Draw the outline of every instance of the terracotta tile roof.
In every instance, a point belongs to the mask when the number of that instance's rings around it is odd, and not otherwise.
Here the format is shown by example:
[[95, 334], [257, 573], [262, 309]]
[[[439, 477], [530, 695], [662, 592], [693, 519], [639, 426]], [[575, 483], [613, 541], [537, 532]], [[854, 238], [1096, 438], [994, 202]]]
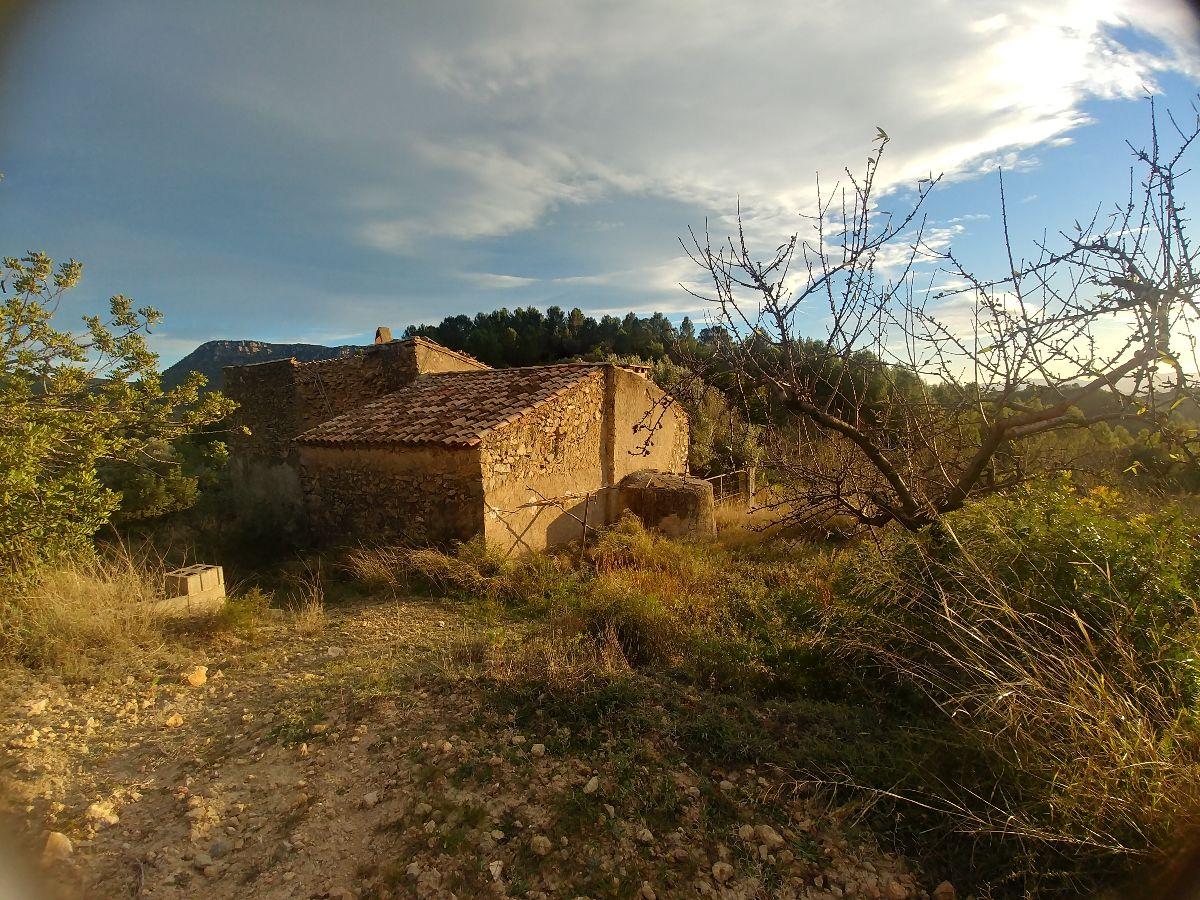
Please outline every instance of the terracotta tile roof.
[[353, 411], [337, 416], [297, 436], [296, 441], [304, 444], [435, 445], [467, 447], [477, 445], [487, 431], [517, 419], [536, 406], [550, 400], [599, 371], [601, 364], [561, 364], [536, 367], [426, 374], [419, 376], [415, 382]]

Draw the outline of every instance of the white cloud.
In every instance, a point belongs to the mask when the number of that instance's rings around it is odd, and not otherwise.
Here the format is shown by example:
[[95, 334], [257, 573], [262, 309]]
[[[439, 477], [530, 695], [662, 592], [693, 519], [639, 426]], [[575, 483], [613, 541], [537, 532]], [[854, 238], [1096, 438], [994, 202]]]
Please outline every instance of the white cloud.
[[465, 273], [460, 277], [483, 289], [500, 290], [523, 289], [527, 299], [549, 296], [565, 288], [611, 288], [621, 291], [622, 305], [618, 307], [590, 307], [589, 311], [597, 315], [658, 312], [667, 313], [693, 312], [704, 309], [706, 305], [680, 288], [682, 284], [699, 291], [704, 287], [695, 281], [699, 270], [689, 259], [681, 255], [666, 261], [581, 275], [539, 278], [488, 273]]
[[[1184, 0], [978, 0], [958, 4], [940, 0], [740, 0], [606, 0], [403, 3], [367, 0], [348, 11], [317, 0], [294, 0], [284, 16], [275, 4], [242, 0], [166, 6], [145, 0], [88, 3], [21, 46], [53, 48], [42, 68], [53, 72], [74, 59], [88, 76], [47, 102], [25, 101], [14, 136], [45, 141], [38, 158], [59, 159], [55, 142], [85, 148], [94, 177], [119, 173], [96, 221], [133, 223], [113, 255], [136, 261], [146, 238], [169, 230], [157, 214], [176, 211], [179, 244], [153, 286], [193, 285], [206, 313], [259, 318], [281, 334], [302, 318], [321, 319], [337, 334], [410, 315], [424, 320], [487, 306], [491, 290], [507, 301], [683, 310], [698, 304], [677, 286], [698, 276], [674, 239], [710, 216], [715, 239], [729, 233], [739, 199], [751, 242], [767, 250], [803, 224], [796, 212], [813, 210], [813, 176], [829, 192], [847, 165], [860, 172], [878, 124], [893, 137], [880, 186], [894, 190], [939, 170], [961, 180], [995, 168], [1033, 166], [1046, 148], [1070, 143], [1095, 99], [1137, 97], [1168, 69], [1200, 78], [1200, 43]], [[967, 215], [931, 224], [930, 239], [941, 246], [973, 225]], [[147, 198], [121, 192], [140, 183], [141, 151], [154, 165]], [[32, 55], [19, 68], [22, 97], [41, 84]], [[1140, 31], [1138, 45], [1157, 50], [1131, 49], [1116, 38]], [[60, 137], [55, 118], [77, 128]], [[196, 332], [215, 327], [195, 313]]]
[[[1162, 69], [1199, 70], [1200, 53], [1182, 0], [1076, 0], [1053, 4], [993, 0], [959, 5], [930, 0], [895, 3], [742, 1], [734, 11], [716, 0], [612, 0], [554, 4], [525, 0], [499, 5], [450, 0], [429, 8], [403, 6], [361, 19], [312, 7], [278, 38], [284, 48], [320, 45], [323, 64], [281, 76], [270, 58], [237, 75], [223, 96], [312, 139], [367, 148], [358, 177], [363, 187], [348, 201], [359, 240], [377, 249], [416, 254], [426, 242], [500, 237], [532, 229], [561, 207], [621, 194], [661, 197], [726, 212], [737, 195], [754, 220], [778, 219], [810, 206], [814, 173], [832, 178], [865, 157], [877, 123], [894, 137], [883, 186], [909, 184], [930, 171], [969, 175], [1001, 165], [1036, 165], [1031, 148], [1070, 140], [1069, 131], [1088, 121], [1081, 105], [1091, 98], [1137, 97]], [[1126, 48], [1112, 36], [1120, 28], [1141, 30], [1166, 44], [1158, 55]]]
[[530, 286], [538, 283], [540, 279], [527, 277], [485, 272], [464, 272], [459, 274], [460, 278], [476, 287], [487, 290], [511, 290]]
[[[379, 201], [388, 194], [384, 188], [374, 194], [375, 213], [360, 228], [362, 240], [376, 249], [406, 251], [418, 246], [423, 238], [469, 239], [500, 236], [534, 227], [545, 212], [561, 203], [581, 203], [602, 195], [602, 181], [566, 149], [515, 139], [511, 142], [467, 140], [438, 143], [425, 139], [416, 143], [415, 161], [444, 177], [448, 189], [437, 190], [432, 197], [422, 198], [424, 191], [417, 190], [415, 199], [433, 201], [398, 217]], [[414, 199], [412, 190], [397, 200], [404, 205], [411, 205]]]

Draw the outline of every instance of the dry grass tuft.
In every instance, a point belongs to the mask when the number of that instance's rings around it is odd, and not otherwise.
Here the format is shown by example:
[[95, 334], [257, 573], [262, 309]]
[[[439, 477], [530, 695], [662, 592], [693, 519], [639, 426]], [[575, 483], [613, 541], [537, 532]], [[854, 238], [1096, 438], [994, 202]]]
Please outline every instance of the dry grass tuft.
[[479, 563], [488, 561], [485, 554], [471, 552], [473, 548], [467, 544], [459, 555], [451, 555], [435, 549], [415, 549], [407, 552], [407, 577], [418, 579], [436, 591], [447, 594], [464, 594], [474, 596], [484, 596], [487, 592], [489, 577], [485, 566]]
[[327, 624], [324, 587], [319, 566], [305, 571], [297, 580], [297, 593], [291, 609], [291, 622], [294, 629], [301, 634], [313, 636], [323, 632]]
[[1195, 712], [1200, 694], [1200, 633], [1194, 585], [1198, 565], [1193, 526], [1177, 516], [1130, 516], [1121, 504], [1044, 494], [980, 505], [946, 522], [942, 534], [894, 537], [876, 555], [865, 551], [843, 573], [843, 594], [856, 599], [852, 620], [840, 636], [844, 648], [879, 665], [920, 689], [968, 742], [983, 749], [996, 773], [995, 785], [942, 785], [915, 800], [938, 805], [966, 831], [1048, 848], [1074, 862], [1081, 877], [1131, 859], [1164, 857], [1181, 834], [1200, 828], [1200, 725]]
[[162, 621], [151, 612], [151, 602], [161, 598], [163, 568], [157, 560], [137, 560], [123, 553], [110, 558], [82, 560], [59, 568], [42, 570], [22, 581], [13, 581], [3, 586], [4, 596], [0, 598], [0, 656], [5, 662], [20, 664], [39, 670], [50, 670], [71, 679], [91, 676], [116, 664], [127, 666], [154, 653], [164, 643]]
[[389, 590], [397, 594], [406, 594], [409, 590], [408, 577], [410, 570], [408, 559], [411, 549], [403, 546], [365, 546], [350, 551], [344, 562], [343, 567], [352, 578], [366, 587], [377, 590]]
[[743, 502], [728, 501], [716, 504], [714, 511], [714, 517], [718, 533], [734, 530], [746, 529], [752, 526], [755, 520], [752, 510]]

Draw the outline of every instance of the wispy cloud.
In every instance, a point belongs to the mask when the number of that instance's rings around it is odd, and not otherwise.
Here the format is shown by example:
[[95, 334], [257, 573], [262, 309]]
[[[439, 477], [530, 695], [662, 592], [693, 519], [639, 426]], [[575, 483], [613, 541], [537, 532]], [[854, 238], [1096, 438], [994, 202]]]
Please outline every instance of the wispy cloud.
[[[734, 15], [722, 0], [598, 0], [369, 4], [349, 10], [304, 0], [288, 11], [230, 0], [168, 7], [143, 0], [45, 5], [0, 75], [18, 104], [6, 110], [4, 242], [106, 260], [103, 296], [120, 290], [167, 308], [174, 332], [157, 345], [177, 349], [188, 336], [342, 334], [511, 303], [581, 305], [588, 309], [693, 311], [698, 303], [678, 287], [698, 277], [675, 238], [709, 217], [716, 238], [730, 232], [738, 202], [752, 242], [769, 250], [814, 212], [814, 177], [828, 198], [848, 166], [860, 171], [878, 124], [893, 137], [879, 186], [898, 207], [917, 178], [946, 171], [948, 188], [970, 194], [972, 180], [1001, 166], [1034, 180], [1064, 144], [1084, 140], [1099, 100], [1136, 97], [1166, 77], [1200, 77], [1200, 50], [1190, 12], [1183, 0], [1078, 0], [1040, 5], [1017, 0], [866, 2], [743, 0]], [[982, 212], [954, 215], [943, 207], [926, 236], [937, 248], [969, 237]], [[967, 210], [995, 209], [969, 196]]]
[[[310, 141], [370, 147], [346, 206], [355, 239], [376, 250], [418, 254], [429, 241], [488, 239], [534, 229], [558, 208], [622, 194], [658, 197], [725, 211], [737, 195], [754, 217], [777, 217], [810, 207], [814, 174], [835, 178], [845, 164], [863, 156], [876, 123], [896, 139], [882, 187], [909, 184], [932, 170], [960, 177], [1039, 164], [1033, 148], [1070, 142], [1072, 131], [1087, 123], [1086, 100], [1139, 96], [1160, 72], [1197, 70], [1200, 52], [1187, 24], [1188, 10], [1177, 0], [1079, 0], [1042, 6], [998, 0], [950, 5], [934, 0], [879, 4], [828, 3], [818, 6], [746, 0], [735, 18], [717, 0], [625, 0], [548, 5], [534, 0], [516, 0], [500, 10], [474, 0], [453, 0], [435, 14], [401, 6], [368, 20], [317, 9], [284, 24], [263, 57], [231, 61], [220, 97]], [[319, 67], [287, 48], [307, 46], [320, 33], [338, 34]], [[1134, 31], [1158, 41], [1159, 50], [1132, 49], [1115, 37], [1118, 31]]]
[[511, 290], [531, 286], [539, 283], [539, 279], [535, 278], [485, 272], [461, 272], [458, 277], [474, 286], [487, 290]]

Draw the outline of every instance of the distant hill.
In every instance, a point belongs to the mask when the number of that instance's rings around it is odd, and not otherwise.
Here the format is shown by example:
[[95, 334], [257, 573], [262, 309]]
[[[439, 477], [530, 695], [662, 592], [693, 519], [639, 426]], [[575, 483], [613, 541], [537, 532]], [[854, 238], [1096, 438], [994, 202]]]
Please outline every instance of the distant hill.
[[208, 389], [220, 389], [223, 385], [223, 370], [225, 366], [265, 362], [292, 357], [304, 362], [345, 356], [361, 348], [347, 345], [335, 347], [307, 344], [268, 343], [250, 340], [214, 340], [203, 344], [163, 372], [164, 387], [173, 387], [182, 382], [191, 371], [199, 372], [208, 378]]

